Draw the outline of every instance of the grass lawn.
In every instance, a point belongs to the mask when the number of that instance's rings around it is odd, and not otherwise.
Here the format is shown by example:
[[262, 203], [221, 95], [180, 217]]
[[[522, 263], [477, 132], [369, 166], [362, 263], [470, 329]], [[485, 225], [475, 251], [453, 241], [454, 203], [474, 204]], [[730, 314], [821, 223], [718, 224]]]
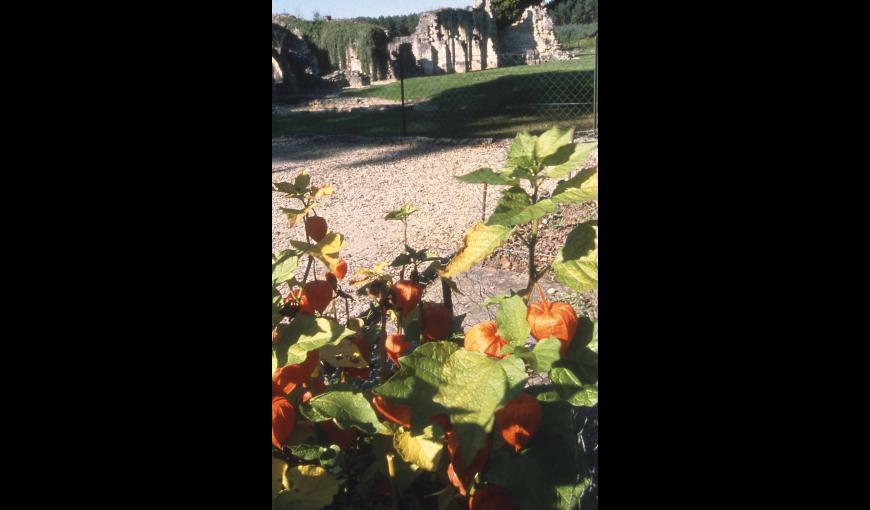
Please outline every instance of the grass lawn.
[[[594, 55], [578, 59], [538, 65], [514, 66], [474, 72], [412, 78], [405, 80], [405, 96], [414, 106], [406, 108], [407, 135], [452, 138], [463, 137], [511, 137], [520, 130], [541, 131], [554, 125], [574, 126], [581, 130], [591, 129], [593, 112]], [[371, 136], [401, 135], [402, 111], [372, 111], [368, 112], [308, 112], [271, 120], [273, 137], [289, 134], [355, 134]], [[400, 84], [396, 82], [344, 92], [346, 97], [375, 97], [400, 100]]]

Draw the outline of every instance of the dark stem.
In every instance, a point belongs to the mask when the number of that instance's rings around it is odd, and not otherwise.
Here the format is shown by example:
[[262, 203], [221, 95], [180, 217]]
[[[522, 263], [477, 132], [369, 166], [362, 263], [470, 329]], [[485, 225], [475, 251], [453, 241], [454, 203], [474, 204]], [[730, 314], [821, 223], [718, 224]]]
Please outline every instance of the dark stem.
[[[539, 220], [535, 218], [532, 222], [530, 235], [527, 244], [529, 249], [528, 270], [529, 278], [524, 297], [525, 301], [528, 302], [531, 291], [532, 288], [539, 278], [535, 261], [535, 251], [538, 234]], [[538, 195], [538, 183], [534, 181], [533, 185], [534, 187], [532, 199], [533, 204], [537, 203]]]
[[442, 293], [443, 297], [443, 302], [446, 308], [450, 311], [451, 315], [453, 314], [452, 291], [451, 287], [445, 279], [441, 278]]
[[486, 221], [486, 204], [487, 192], [488, 184], [484, 182], [483, 195], [483, 200], [481, 221], [484, 222]]
[[312, 265], [313, 261], [313, 257], [309, 255], [309, 259], [306, 268], [305, 273], [303, 279], [303, 285], [306, 283], [308, 275]]

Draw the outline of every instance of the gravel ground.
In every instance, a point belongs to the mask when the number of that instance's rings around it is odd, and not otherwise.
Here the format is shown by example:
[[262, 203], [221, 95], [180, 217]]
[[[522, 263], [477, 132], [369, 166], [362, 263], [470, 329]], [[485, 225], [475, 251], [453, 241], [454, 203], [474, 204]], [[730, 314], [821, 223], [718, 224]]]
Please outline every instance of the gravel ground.
[[[272, 182], [291, 181], [303, 168], [309, 172], [314, 185], [332, 184], [337, 193], [323, 199], [316, 212], [327, 219], [330, 229], [340, 232], [346, 237], [341, 256], [348, 262], [348, 275], [383, 261], [390, 261], [402, 251], [402, 222], [382, 220], [385, 213], [410, 201], [420, 210], [409, 219], [408, 235], [411, 246], [418, 249], [424, 247], [433, 255], [448, 256], [459, 248], [466, 230], [481, 219], [484, 186], [465, 184], [453, 178], [483, 167], [502, 168], [511, 140], [468, 141], [464, 143], [442, 140], [369, 140], [350, 137], [286, 137], [272, 140]], [[572, 226], [598, 214], [578, 206], [579, 214], [568, 211], [542, 230], [541, 260], [550, 261]], [[304, 228], [300, 225], [290, 228], [279, 207], [298, 207], [300, 203], [288, 201], [281, 193], [272, 193], [272, 252], [290, 248], [290, 240], [305, 241]], [[508, 252], [520, 249], [509, 242], [504, 249], [497, 252], [483, 265], [522, 274], [526, 271], [522, 257]], [[492, 213], [503, 186], [490, 186], [487, 193], [486, 214]], [[362, 300], [356, 300], [353, 312], [362, 312], [366, 305]], [[585, 315], [598, 315], [595, 308]], [[543, 191], [552, 191], [554, 183]], [[324, 269], [318, 266], [317, 275]]]

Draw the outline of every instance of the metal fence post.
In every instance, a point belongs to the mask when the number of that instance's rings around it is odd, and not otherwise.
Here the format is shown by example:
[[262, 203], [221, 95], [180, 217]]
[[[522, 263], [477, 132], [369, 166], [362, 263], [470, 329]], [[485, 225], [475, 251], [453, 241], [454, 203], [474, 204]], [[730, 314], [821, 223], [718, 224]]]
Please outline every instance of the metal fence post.
[[598, 55], [598, 35], [596, 31], [595, 42], [595, 54], [594, 77], [594, 89], [593, 106], [594, 110], [593, 119], [593, 133], [596, 138], [598, 137], [597, 126], [597, 99], [598, 84], [597, 77]]
[[405, 107], [404, 84], [404, 68], [402, 52], [400, 45], [398, 53], [399, 62], [400, 84], [401, 101], [402, 115], [402, 136], [406, 138], [406, 116]]

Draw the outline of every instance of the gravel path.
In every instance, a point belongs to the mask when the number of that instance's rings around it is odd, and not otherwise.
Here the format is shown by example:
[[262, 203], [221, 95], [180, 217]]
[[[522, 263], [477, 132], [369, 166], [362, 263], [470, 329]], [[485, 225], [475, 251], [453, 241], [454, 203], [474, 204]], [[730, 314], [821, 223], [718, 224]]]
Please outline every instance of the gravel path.
[[[314, 185], [332, 184], [337, 191], [334, 195], [323, 198], [316, 212], [327, 219], [330, 229], [340, 232], [346, 237], [341, 257], [347, 261], [349, 275], [362, 268], [372, 267], [382, 261], [391, 262], [402, 250], [402, 222], [383, 220], [384, 214], [410, 200], [419, 210], [409, 220], [408, 235], [411, 246], [417, 249], [426, 247], [432, 255], [446, 256], [458, 249], [467, 230], [481, 219], [483, 186], [463, 183], [453, 178], [483, 167], [502, 168], [511, 140], [459, 143], [444, 141], [403, 140], [399, 141], [381, 140], [374, 144], [371, 140], [323, 136], [278, 138], [272, 140], [272, 182], [290, 181], [303, 169], [308, 171]], [[305, 241], [304, 229], [300, 224], [290, 228], [279, 207], [299, 208], [299, 203], [287, 200], [282, 194], [273, 192], [272, 207], [272, 253], [290, 248], [290, 240]], [[502, 186], [489, 186], [486, 205], [488, 215], [493, 211]], [[360, 312], [366, 307], [362, 300], [357, 300], [353, 309]], [[317, 275], [324, 269], [317, 267]]]
[[[309, 171], [313, 185], [331, 184], [337, 189], [335, 194], [323, 200], [316, 212], [327, 219], [330, 229], [340, 232], [346, 237], [342, 255], [348, 262], [350, 274], [361, 267], [370, 267], [383, 260], [390, 261], [402, 251], [402, 222], [383, 220], [384, 214], [410, 200], [419, 210], [409, 220], [408, 236], [411, 245], [416, 248], [427, 247], [432, 254], [448, 255], [460, 246], [463, 235], [481, 216], [482, 186], [465, 184], [453, 178], [485, 166], [498, 167], [504, 164], [507, 143], [500, 142], [483, 145], [459, 146], [420, 142], [390, 143], [375, 146], [353, 141], [330, 141], [326, 139], [287, 138], [273, 140], [272, 182], [289, 181], [304, 168]], [[272, 208], [272, 252], [290, 247], [289, 240], [305, 240], [302, 226], [290, 228], [280, 211], [279, 207], [299, 207], [298, 202], [291, 203], [279, 193], [273, 193]], [[495, 208], [495, 200], [489, 199], [487, 215]]]

